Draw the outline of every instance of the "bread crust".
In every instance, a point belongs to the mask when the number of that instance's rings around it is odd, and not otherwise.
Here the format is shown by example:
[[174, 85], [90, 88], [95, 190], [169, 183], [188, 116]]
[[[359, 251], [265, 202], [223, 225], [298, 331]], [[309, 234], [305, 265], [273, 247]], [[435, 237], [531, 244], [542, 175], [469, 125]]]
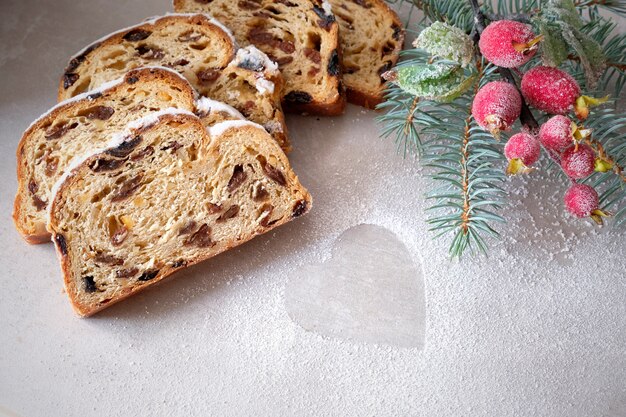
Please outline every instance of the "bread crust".
[[[12, 216], [16, 228], [25, 241], [31, 244], [39, 244], [49, 242], [51, 237], [50, 233], [45, 230], [45, 226], [38, 228], [29, 228], [20, 221], [20, 216], [23, 212], [23, 206], [27, 200], [27, 196], [23, 194], [27, 188], [26, 184], [29, 180], [25, 174], [26, 161], [24, 153], [24, 149], [33, 132], [52, 122], [61, 115], [86, 104], [93, 105], [99, 102], [99, 98], [91, 99], [87, 96], [80, 99], [63, 102], [58, 105], [38, 119], [23, 133], [16, 151], [18, 190], [16, 194]], [[167, 83], [175, 86], [185, 93], [192, 109], [195, 98], [194, 92], [185, 80], [171, 71], [165, 71], [152, 68], [139, 68], [128, 72], [121, 82], [109, 88], [105, 88], [102, 92], [113, 93], [122, 88], [135, 78], [140, 78], [146, 82], [158, 79], [165, 79]]]
[[[48, 227], [53, 233], [56, 252], [60, 262], [66, 291], [76, 313], [83, 317], [88, 317], [139, 292], [162, 282], [175, 272], [203, 261], [248, 241], [260, 234], [266, 233], [281, 225], [290, 221], [293, 217], [286, 217], [264, 228], [257, 228], [252, 235], [229, 239], [224, 246], [211, 255], [194, 257], [186, 260], [185, 266], [175, 268], [169, 264], [161, 268], [156, 276], [142, 285], [126, 288], [123, 294], [100, 305], [94, 307], [84, 304], [75, 295], [79, 292], [71, 275], [70, 254], [71, 249], [57, 237], [58, 223], [55, 216], [51, 215]], [[65, 181], [58, 187], [57, 192], [52, 200], [50, 210], [53, 214], [58, 206], [64, 202], [63, 196], [67, 189], [72, 186], [74, 182], [78, 180], [75, 174], [82, 168], [103, 155], [103, 153], [94, 153], [86, 159], [68, 175]], [[165, 123], [169, 121], [187, 124], [196, 124], [197, 129], [204, 131], [204, 127], [198, 118], [189, 115], [179, 114], [168, 114], [159, 117], [159, 123]], [[307, 190], [297, 181], [297, 176], [290, 171], [285, 173], [297, 186], [298, 198], [302, 198], [306, 203], [304, 212], [298, 213], [298, 217], [310, 210], [312, 203], [311, 197]], [[212, 150], [219, 146], [220, 137], [207, 139], [208, 150]], [[260, 126], [251, 126], [247, 125], [239, 128], [244, 129], [265, 130]], [[143, 130], [150, 129], [152, 125], [143, 128], [135, 134], [140, 134]], [[283, 155], [285, 161], [288, 167], [287, 157]]]

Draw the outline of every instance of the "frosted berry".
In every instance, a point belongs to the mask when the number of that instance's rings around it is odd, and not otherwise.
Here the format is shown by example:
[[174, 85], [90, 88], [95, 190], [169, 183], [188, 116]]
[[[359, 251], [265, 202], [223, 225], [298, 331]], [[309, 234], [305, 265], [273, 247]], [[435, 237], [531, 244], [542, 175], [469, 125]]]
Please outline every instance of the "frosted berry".
[[568, 147], [573, 144], [575, 125], [567, 116], [557, 115], [551, 118], [541, 126], [539, 133], [539, 139], [543, 146], [560, 154], [564, 150]]
[[575, 79], [565, 72], [559, 69], [545, 66], [538, 66], [531, 69], [524, 74], [521, 84], [521, 90], [528, 103], [539, 110], [547, 112], [547, 113], [564, 115], [573, 110], [577, 98], [582, 94], [579, 86]]
[[479, 90], [474, 99], [472, 106], [472, 114], [477, 123], [485, 129], [491, 132], [494, 136], [499, 137], [499, 131], [508, 130], [513, 123], [520, 116], [522, 102], [521, 97], [516, 87], [504, 81], [494, 81], [485, 85]]
[[607, 217], [609, 214], [599, 209], [599, 199], [598, 194], [594, 188], [585, 184], [574, 184], [565, 192], [564, 201], [567, 211], [576, 217], [580, 218], [591, 217], [597, 224], [602, 224], [602, 217]]
[[552, 114], [564, 115], [573, 110], [574, 110], [578, 119], [583, 120], [587, 118], [589, 114], [589, 107], [600, 104], [608, 100], [608, 96], [600, 99], [590, 97], [581, 95], [580, 87], [575, 79], [565, 72], [557, 68], [542, 66], [538, 66], [531, 69], [524, 74], [521, 84], [521, 90], [523, 95], [528, 103], [539, 110]]
[[594, 172], [595, 158], [595, 153], [593, 149], [586, 145], [572, 145], [563, 152], [561, 159], [561, 166], [563, 170], [570, 178], [577, 179], [585, 178]]
[[482, 33], [479, 42], [479, 48], [482, 55], [490, 62], [498, 66], [506, 68], [512, 68], [517, 67], [526, 63], [535, 55], [538, 44], [541, 37], [535, 37], [535, 35], [529, 26], [519, 22], [508, 20], [495, 21], [488, 25]]
[[532, 169], [528, 168], [535, 163], [539, 159], [541, 150], [540, 144], [535, 137], [527, 133], [517, 133], [509, 139], [504, 149], [504, 154], [509, 161], [509, 165], [507, 169], [507, 174], [512, 175], [520, 173], [527, 173]]

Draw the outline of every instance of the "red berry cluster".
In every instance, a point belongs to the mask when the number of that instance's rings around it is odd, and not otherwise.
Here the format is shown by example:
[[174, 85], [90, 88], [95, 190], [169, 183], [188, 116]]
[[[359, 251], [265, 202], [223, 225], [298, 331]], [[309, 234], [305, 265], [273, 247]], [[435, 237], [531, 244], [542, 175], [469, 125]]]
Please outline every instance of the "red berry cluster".
[[[477, 123], [498, 138], [499, 132], [508, 130], [520, 116], [522, 105], [522, 96], [530, 106], [554, 116], [541, 126], [538, 132], [521, 132], [511, 136], [504, 149], [504, 153], [509, 162], [507, 174], [525, 173], [532, 170], [531, 166], [539, 160], [542, 146], [552, 158], [559, 162], [563, 171], [571, 178], [573, 184], [567, 191], [564, 198], [566, 209], [576, 217], [591, 217], [599, 223], [606, 214], [599, 209], [598, 193], [590, 186], [575, 182], [592, 174], [596, 165], [596, 153], [593, 148], [580, 142], [589, 134], [566, 115], [574, 112], [579, 120], [585, 120], [589, 113], [588, 107], [603, 101], [582, 95], [580, 87], [574, 78], [560, 69], [544, 66], [536, 66], [524, 73], [521, 80], [521, 94], [515, 85], [504, 81], [492, 81], [479, 89], [472, 105], [472, 114]], [[515, 21], [501, 20], [490, 23], [482, 32], [479, 43], [480, 52], [488, 61], [502, 68], [516, 68], [528, 62], [535, 55], [541, 36], [536, 36], [528, 25]]]

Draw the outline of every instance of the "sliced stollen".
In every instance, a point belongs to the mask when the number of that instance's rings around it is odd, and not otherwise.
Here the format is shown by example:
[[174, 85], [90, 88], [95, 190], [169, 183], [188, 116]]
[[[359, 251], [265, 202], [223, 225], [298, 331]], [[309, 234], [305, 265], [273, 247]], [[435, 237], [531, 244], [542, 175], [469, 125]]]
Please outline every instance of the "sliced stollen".
[[345, 107], [345, 94], [341, 81], [341, 52], [339, 44], [339, 28], [331, 11], [330, 3], [320, 0], [281, 1], [267, 0], [245, 0], [241, 1], [225, 0], [174, 0], [174, 7], [177, 12], [207, 12], [231, 28], [238, 42], [242, 45], [254, 44], [278, 64], [285, 79], [283, 102], [284, 110], [292, 112], [305, 112], [321, 115], [337, 115], [342, 113]]
[[290, 147], [281, 102], [284, 81], [277, 66], [260, 51], [253, 47], [239, 49], [230, 31], [209, 15], [197, 14], [172, 14], [151, 19], [132, 27], [120, 30], [97, 41], [81, 51], [71, 59], [60, 82], [58, 96], [62, 100], [97, 87], [103, 83], [119, 77], [130, 69], [148, 65], [159, 65], [174, 69], [182, 74], [200, 94], [226, 103], [236, 108], [247, 118], [264, 126], [287, 152]]
[[111, 147], [81, 160], [58, 184], [50, 209], [48, 226], [52, 233], [64, 276], [66, 292], [79, 315], [88, 316], [156, 283], [176, 271], [214, 256], [302, 215], [311, 208], [311, 197], [299, 182], [282, 150], [262, 127], [249, 121], [226, 121], [205, 129], [198, 117], [182, 112], [173, 112], [133, 123], [134, 128], [111, 143]]
[[163, 68], [143, 68], [128, 72], [123, 78], [104, 85], [99, 89], [80, 95], [59, 104], [32, 123], [23, 135], [17, 149], [17, 170], [18, 188], [14, 206], [13, 218], [18, 231], [30, 243], [50, 242], [50, 235], [46, 230], [46, 209], [54, 183], [63, 175], [71, 160], [107, 143], [113, 133], [123, 130], [128, 123], [149, 114], [169, 108], [177, 108], [194, 111], [195, 93], [189, 83], [176, 72]]
[[332, 6], [332, 10], [340, 26], [340, 35], [343, 54], [343, 79], [346, 87], [348, 101], [372, 109], [384, 99], [385, 80], [380, 75], [392, 68], [398, 60], [404, 39], [404, 32], [402, 23], [395, 12], [388, 6], [384, 0], [329, 0]]

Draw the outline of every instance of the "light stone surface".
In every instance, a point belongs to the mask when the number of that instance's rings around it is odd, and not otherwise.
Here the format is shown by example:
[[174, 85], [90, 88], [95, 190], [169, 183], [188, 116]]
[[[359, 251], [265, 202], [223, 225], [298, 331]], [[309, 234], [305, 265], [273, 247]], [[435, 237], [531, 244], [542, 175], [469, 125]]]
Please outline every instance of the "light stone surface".
[[[566, 182], [543, 169], [529, 178], [514, 178], [507, 184], [511, 203], [503, 213], [510, 222], [499, 229], [504, 239], [493, 243], [490, 257], [450, 262], [446, 254], [448, 240], [430, 240], [423, 197], [431, 184], [414, 159], [399, 156], [392, 141], [379, 139], [373, 113], [350, 105], [345, 115], [337, 118], [288, 117], [294, 149], [290, 157], [297, 172], [314, 197], [314, 209], [303, 218], [203, 264], [184, 270], [174, 279], [88, 319], [76, 318], [63, 291], [59, 268], [51, 245], [29, 246], [17, 235], [10, 218], [16, 184], [14, 152], [23, 129], [55, 102], [56, 84], [68, 57], [89, 42], [109, 32], [172, 9], [166, 0], [116, 2], [97, 0], [43, 2], [31, 0], [5, 0], [0, 3], [0, 155], [0, 214], [0, 416], [278, 416], [465, 416], [626, 417], [626, 232], [574, 220], [563, 213], [561, 199]], [[290, 284], [313, 266], [331, 265], [333, 247], [345, 231], [361, 224], [380, 226], [396, 236], [418, 269], [423, 268], [425, 325], [423, 347], [407, 348], [348, 339], [349, 333], [328, 337], [305, 328], [291, 320], [286, 307]], [[374, 284], [384, 291], [395, 284], [387, 277]], [[328, 299], [307, 300], [322, 307]]]

